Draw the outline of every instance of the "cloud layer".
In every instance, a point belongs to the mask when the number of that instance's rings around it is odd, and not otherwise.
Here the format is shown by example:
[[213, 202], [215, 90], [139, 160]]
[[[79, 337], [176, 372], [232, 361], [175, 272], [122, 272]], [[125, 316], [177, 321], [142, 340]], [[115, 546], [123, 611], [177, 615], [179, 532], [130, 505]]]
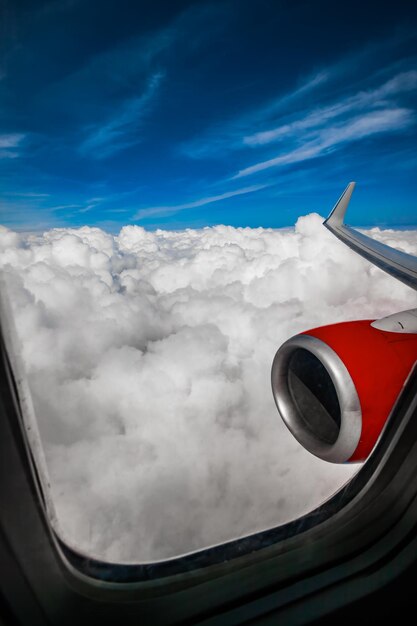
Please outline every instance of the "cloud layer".
[[[414, 293], [353, 254], [322, 227], [320, 216], [313, 214], [300, 218], [294, 229], [283, 230], [218, 227], [197, 230], [148, 232], [137, 226], [125, 226], [116, 237], [96, 228], [56, 229], [37, 237], [0, 229], [0, 261], [5, 273], [46, 456], [61, 533], [70, 544], [101, 558], [130, 562], [166, 558], [286, 522], [317, 506], [348, 480], [354, 470], [350, 467], [328, 465], [305, 452], [286, 430], [276, 411], [270, 388], [270, 368], [276, 349], [292, 334], [317, 325], [349, 319], [375, 317], [416, 306]], [[416, 254], [416, 233], [373, 230], [374, 237]]]

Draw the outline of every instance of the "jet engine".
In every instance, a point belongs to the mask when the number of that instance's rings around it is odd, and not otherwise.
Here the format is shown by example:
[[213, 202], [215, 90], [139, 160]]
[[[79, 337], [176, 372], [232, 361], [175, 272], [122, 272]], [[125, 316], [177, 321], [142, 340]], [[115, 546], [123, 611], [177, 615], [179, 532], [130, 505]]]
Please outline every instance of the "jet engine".
[[336, 463], [360, 461], [366, 459], [377, 441], [399, 395], [417, 359], [417, 309], [392, 315], [377, 321], [367, 320], [339, 323], [313, 329], [290, 338], [278, 349], [273, 362], [271, 376], [274, 399], [279, 412], [286, 425], [298, 441], [311, 453], [322, 459]]

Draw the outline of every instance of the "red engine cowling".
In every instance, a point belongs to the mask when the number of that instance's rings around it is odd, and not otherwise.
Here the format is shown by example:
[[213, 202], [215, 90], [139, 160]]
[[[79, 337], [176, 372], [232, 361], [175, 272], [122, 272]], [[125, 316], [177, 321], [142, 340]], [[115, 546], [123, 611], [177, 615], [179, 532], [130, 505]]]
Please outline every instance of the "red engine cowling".
[[372, 319], [334, 324], [317, 328], [293, 337], [283, 344], [277, 352], [274, 359], [271, 378], [274, 397], [278, 410], [287, 426], [299, 442], [310, 452], [323, 459], [338, 463], [364, 460], [369, 455], [377, 440], [400, 392], [417, 358], [417, 333], [389, 332], [371, 326]]

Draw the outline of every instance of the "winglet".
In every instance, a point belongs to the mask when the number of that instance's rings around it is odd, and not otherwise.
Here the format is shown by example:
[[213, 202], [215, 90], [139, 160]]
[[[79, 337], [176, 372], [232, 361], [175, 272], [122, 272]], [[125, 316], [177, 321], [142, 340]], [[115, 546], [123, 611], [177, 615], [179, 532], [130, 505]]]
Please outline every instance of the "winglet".
[[355, 182], [350, 182], [342, 194], [338, 201], [325, 221], [324, 224], [328, 224], [335, 227], [340, 226], [344, 223], [344, 217], [352, 194], [356, 184]]
[[417, 258], [411, 255], [390, 247], [344, 224], [344, 217], [355, 185], [352, 181], [348, 185], [328, 217], [324, 222], [324, 226], [338, 238], [353, 250], [375, 265], [417, 291]]

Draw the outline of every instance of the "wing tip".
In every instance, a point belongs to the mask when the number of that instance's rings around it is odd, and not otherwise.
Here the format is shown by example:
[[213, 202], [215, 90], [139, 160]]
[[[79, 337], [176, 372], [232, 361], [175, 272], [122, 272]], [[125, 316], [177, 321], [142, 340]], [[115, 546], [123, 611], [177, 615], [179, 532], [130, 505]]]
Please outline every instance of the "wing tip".
[[343, 192], [339, 199], [333, 208], [329, 215], [324, 222], [324, 225], [328, 227], [333, 226], [341, 226], [344, 221], [344, 217], [354, 189], [356, 185], [356, 181], [351, 181], [347, 186]]

